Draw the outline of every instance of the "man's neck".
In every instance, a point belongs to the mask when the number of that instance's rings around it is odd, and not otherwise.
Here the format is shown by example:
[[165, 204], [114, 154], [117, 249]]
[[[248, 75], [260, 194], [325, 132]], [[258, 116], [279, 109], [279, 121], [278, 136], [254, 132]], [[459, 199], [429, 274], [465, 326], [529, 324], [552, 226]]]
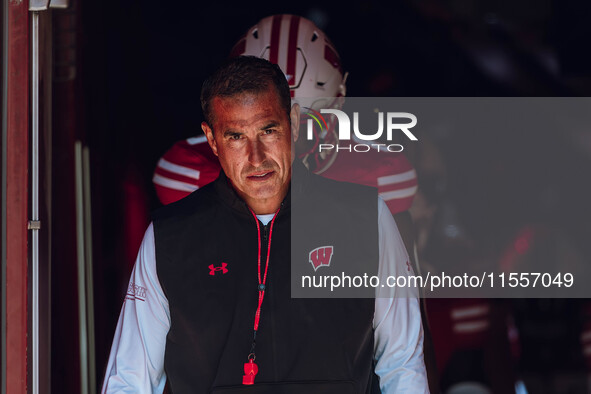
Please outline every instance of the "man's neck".
[[244, 199], [246, 203], [255, 214], [259, 215], [272, 214], [276, 212], [280, 207], [283, 200], [285, 196], [274, 198], [271, 199], [261, 200]]

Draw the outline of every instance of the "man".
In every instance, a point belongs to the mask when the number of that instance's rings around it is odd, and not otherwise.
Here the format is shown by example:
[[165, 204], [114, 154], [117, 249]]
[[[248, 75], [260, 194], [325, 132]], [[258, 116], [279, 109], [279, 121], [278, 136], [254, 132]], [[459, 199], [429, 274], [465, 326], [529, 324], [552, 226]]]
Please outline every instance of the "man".
[[[280, 68], [260, 58], [240, 57], [229, 61], [205, 82], [201, 98], [206, 121], [202, 126], [213, 153], [218, 157], [223, 171], [215, 182], [158, 212], [147, 231], [139, 253], [115, 335], [102, 392], [161, 392], [168, 376], [172, 392], [253, 393], [366, 393], [370, 390], [373, 360], [383, 393], [406, 392], [419, 393], [428, 391], [422, 354], [422, 331], [418, 300], [412, 297], [378, 299], [290, 299], [290, 242], [292, 201], [304, 202], [334, 194], [361, 229], [379, 239], [379, 252], [372, 243], [349, 246], [375, 256], [380, 277], [406, 275], [408, 257], [394, 221], [384, 202], [363, 187], [326, 180], [308, 173], [301, 164], [293, 163], [295, 142], [299, 132], [299, 105], [291, 106], [288, 86]], [[360, 208], [349, 204], [341, 191], [357, 191], [369, 201]], [[293, 171], [302, 174], [299, 183], [291, 185]]]
[[[328, 36], [311, 21], [298, 15], [280, 14], [263, 18], [250, 28], [236, 43], [229, 56], [249, 55], [261, 57], [278, 64], [288, 79], [292, 100], [317, 111], [323, 108], [340, 108], [346, 92], [346, 82], [348, 73], [344, 72], [338, 51]], [[412, 220], [408, 211], [417, 192], [417, 177], [413, 166], [403, 153], [380, 152], [374, 149], [365, 153], [332, 150], [318, 153], [318, 143], [338, 144], [335, 117], [328, 116], [328, 126], [312, 143], [300, 137], [296, 146], [296, 154], [312, 172], [327, 178], [375, 187], [394, 217], [410, 258], [414, 271], [419, 272], [414, 253], [414, 233]], [[154, 171], [153, 182], [159, 200], [164, 204], [169, 204], [186, 196], [216, 179], [221, 169], [218, 159], [208, 146], [206, 135], [188, 138], [177, 142], [160, 158]], [[438, 387], [436, 369], [427, 319], [423, 312], [423, 323], [425, 330], [425, 353], [431, 390]], [[305, 114], [300, 122], [305, 122]], [[326, 98], [333, 98], [327, 103]]]

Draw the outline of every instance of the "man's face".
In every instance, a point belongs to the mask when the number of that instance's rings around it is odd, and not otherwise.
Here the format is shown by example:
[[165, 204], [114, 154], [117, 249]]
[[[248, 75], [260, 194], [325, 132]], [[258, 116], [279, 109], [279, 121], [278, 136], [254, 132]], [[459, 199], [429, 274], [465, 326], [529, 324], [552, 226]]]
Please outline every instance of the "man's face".
[[272, 213], [278, 209], [288, 190], [291, 177], [291, 165], [294, 156], [292, 144], [297, 138], [299, 130], [299, 108], [296, 104], [291, 110], [291, 123], [280, 103], [280, 99], [274, 87], [270, 86], [265, 92], [257, 94], [247, 93], [231, 97], [215, 97], [211, 103], [213, 122], [211, 126], [203, 121], [202, 128], [214, 153], [218, 158], [223, 169], [236, 191], [257, 214], [265, 214]]

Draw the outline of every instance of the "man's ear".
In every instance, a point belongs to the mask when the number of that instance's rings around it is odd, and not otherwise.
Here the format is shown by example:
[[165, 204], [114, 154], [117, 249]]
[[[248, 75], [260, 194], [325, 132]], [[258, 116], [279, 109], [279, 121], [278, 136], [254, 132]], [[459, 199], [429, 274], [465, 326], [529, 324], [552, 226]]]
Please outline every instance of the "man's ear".
[[213, 130], [205, 121], [201, 123], [201, 127], [213, 152], [216, 156], [218, 155], [217, 150], [217, 145], [213, 135]]
[[293, 140], [294, 142], [298, 140], [299, 135], [300, 117], [300, 108], [299, 104], [295, 103], [291, 108], [290, 114], [291, 126], [291, 131], [293, 136]]

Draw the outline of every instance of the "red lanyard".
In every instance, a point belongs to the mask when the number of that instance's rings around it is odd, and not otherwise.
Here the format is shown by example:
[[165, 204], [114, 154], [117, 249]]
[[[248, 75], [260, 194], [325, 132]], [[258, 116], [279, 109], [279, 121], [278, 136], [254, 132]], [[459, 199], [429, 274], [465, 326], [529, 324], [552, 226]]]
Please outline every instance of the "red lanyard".
[[255, 213], [249, 208], [257, 224], [258, 246], [258, 285], [257, 289], [259, 293], [257, 310], [256, 311], [254, 322], [254, 330], [253, 341], [251, 351], [248, 356], [248, 362], [244, 364], [244, 368], [243, 385], [253, 385], [255, 376], [258, 372], [258, 367], [254, 362], [256, 358], [255, 354], [256, 336], [259, 325], [262, 304], [264, 299], [269, 262], [272, 236], [274, 222], [279, 212], [280, 207], [275, 213], [271, 222], [269, 233], [264, 275], [261, 281], [261, 243], [260, 226], [259, 221]]

